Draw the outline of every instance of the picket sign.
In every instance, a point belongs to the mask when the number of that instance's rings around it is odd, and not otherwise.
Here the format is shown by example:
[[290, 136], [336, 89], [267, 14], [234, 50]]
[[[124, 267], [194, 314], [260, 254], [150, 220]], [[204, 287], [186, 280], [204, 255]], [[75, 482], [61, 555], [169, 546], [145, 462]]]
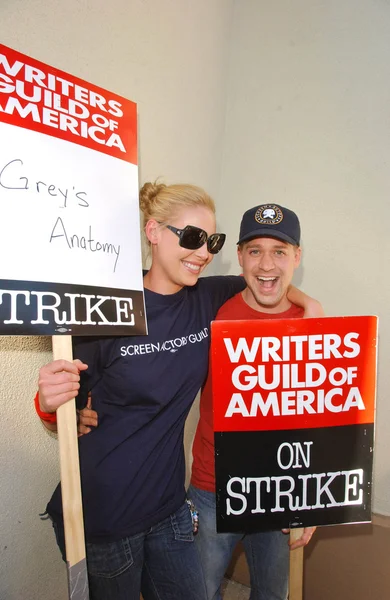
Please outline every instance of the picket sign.
[[[303, 547], [290, 551], [289, 566], [289, 600], [302, 600], [303, 596]], [[290, 540], [291, 544], [300, 539], [303, 534], [303, 528], [290, 529]]]
[[[69, 598], [73, 600], [88, 600], [89, 593], [85, 546], [80, 474], [75, 400], [73, 399], [57, 409], [57, 423], [59, 447], [62, 500], [66, 550]], [[53, 360], [63, 359], [71, 362], [73, 358], [71, 336], [52, 336]]]
[[[0, 79], [3, 83], [0, 101], [0, 190], [0, 254], [3, 258], [0, 279], [0, 335], [37, 335], [52, 336], [54, 359], [72, 360], [72, 336], [121, 336], [147, 334], [143, 289], [138, 190], [137, 107], [134, 102], [0, 44]], [[70, 600], [87, 600], [89, 596], [83, 522], [75, 401], [71, 400], [59, 408], [57, 413], [62, 495]], [[18, 239], [18, 252], [9, 252], [15, 245]]]
[[[291, 528], [290, 539], [292, 543], [302, 536], [303, 528], [338, 524], [371, 522], [376, 382], [377, 316], [369, 315], [312, 319], [270, 319], [214, 321], [211, 326], [212, 333], [211, 354], [212, 359], [217, 521], [217, 531], [221, 533], [231, 532], [250, 533]], [[289, 600], [302, 600], [303, 582], [303, 547], [290, 552]]]

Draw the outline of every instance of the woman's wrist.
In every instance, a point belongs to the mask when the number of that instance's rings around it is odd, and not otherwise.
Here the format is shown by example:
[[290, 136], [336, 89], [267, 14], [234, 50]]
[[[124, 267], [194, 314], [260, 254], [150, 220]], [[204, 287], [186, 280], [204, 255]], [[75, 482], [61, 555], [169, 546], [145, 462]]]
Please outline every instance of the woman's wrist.
[[41, 409], [39, 401], [39, 393], [38, 391], [34, 399], [35, 408], [37, 413], [41, 420], [52, 423], [56, 423], [57, 421], [56, 414], [55, 412], [51, 413], [46, 412]]

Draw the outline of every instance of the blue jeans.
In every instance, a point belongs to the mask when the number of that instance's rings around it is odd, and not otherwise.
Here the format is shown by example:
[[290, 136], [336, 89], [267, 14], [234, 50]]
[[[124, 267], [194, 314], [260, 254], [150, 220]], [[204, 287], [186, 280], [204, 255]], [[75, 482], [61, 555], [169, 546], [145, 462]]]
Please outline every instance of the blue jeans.
[[188, 494], [193, 501], [199, 513], [199, 530], [195, 540], [200, 553], [207, 591], [207, 600], [221, 600], [220, 586], [231, 559], [233, 551], [237, 543], [241, 540], [243, 544], [249, 568], [251, 589], [250, 600], [287, 600], [288, 591], [289, 555], [288, 539], [285, 535], [278, 531], [263, 532], [244, 535], [239, 533], [216, 533], [216, 509], [215, 494], [190, 486]]
[[[178, 511], [146, 531], [117, 541], [99, 544], [87, 543], [86, 548], [90, 594], [90, 600], [139, 600], [141, 590], [144, 600], [207, 600], [205, 585], [198, 550], [194, 543], [191, 514], [186, 502]], [[54, 523], [57, 541], [64, 559], [65, 549], [63, 529]]]

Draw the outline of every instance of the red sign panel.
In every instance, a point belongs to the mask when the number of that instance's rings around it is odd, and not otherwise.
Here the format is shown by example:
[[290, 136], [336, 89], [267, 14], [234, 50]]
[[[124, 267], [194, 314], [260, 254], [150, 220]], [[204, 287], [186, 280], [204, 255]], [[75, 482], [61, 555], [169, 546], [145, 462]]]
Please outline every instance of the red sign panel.
[[27, 56], [0, 44], [0, 110], [2, 122], [22, 127], [81, 145], [129, 162], [137, 165], [137, 121], [136, 104], [122, 97]]
[[213, 362], [213, 395], [219, 399], [214, 408], [214, 431], [248, 431], [321, 427], [373, 422], [374, 418], [377, 321], [375, 317], [336, 317], [338, 318], [246, 321], [217, 321], [212, 324], [213, 342], [212, 350]]

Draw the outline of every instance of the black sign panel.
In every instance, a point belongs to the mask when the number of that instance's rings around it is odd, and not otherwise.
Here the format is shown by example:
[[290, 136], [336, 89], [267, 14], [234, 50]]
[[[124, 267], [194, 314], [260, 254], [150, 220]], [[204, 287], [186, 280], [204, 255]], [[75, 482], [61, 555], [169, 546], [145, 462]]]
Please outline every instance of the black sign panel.
[[93, 335], [97, 336], [112, 335], [142, 335], [147, 333], [145, 317], [143, 292], [90, 286], [40, 282], [0, 280], [0, 335]]
[[371, 501], [374, 424], [356, 425], [295, 430], [236, 432], [215, 432], [215, 443], [217, 483], [217, 531], [222, 532], [248, 532], [339, 523], [371, 521]]

